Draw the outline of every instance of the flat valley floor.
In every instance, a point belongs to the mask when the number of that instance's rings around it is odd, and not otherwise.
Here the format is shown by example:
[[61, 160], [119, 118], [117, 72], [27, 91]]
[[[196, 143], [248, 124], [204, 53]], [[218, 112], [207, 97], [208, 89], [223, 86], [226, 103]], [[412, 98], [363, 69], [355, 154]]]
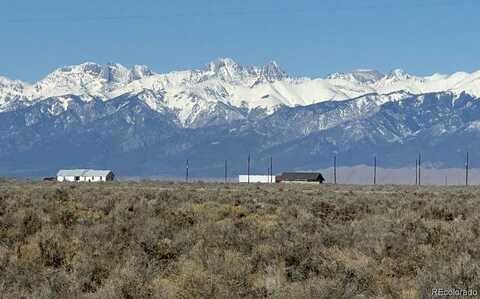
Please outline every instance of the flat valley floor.
[[431, 187], [312, 185], [277, 184], [273, 185], [255, 185], [195, 183], [124, 182], [85, 184], [16, 182], [2, 181], [0, 185], [0, 298], [362, 298], [430, 298], [435, 289], [454, 289], [480, 292], [480, 187]]

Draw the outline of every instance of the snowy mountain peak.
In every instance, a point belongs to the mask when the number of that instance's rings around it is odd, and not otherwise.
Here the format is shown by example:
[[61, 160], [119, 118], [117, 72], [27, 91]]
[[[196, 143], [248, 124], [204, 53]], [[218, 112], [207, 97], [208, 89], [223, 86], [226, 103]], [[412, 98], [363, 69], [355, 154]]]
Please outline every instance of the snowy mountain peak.
[[21, 81], [16, 80], [12, 80], [8, 78], [1, 76], [0, 77], [0, 88], [3, 89], [5, 88], [19, 90], [23, 89], [27, 84]]
[[74, 82], [75, 81], [81, 81], [85, 83], [92, 80], [104, 80], [109, 83], [126, 83], [153, 75], [153, 72], [146, 66], [135, 65], [131, 70], [120, 64], [116, 63], [110, 63], [103, 65], [91, 62], [86, 62], [81, 64], [68, 66], [55, 70], [44, 78], [41, 82], [52, 82], [52, 83], [64, 81]]
[[246, 85], [251, 85], [251, 83], [257, 84], [257, 83], [266, 81], [269, 82], [273, 82], [287, 78], [288, 76], [278, 65], [274, 60], [261, 67], [251, 66], [244, 67], [230, 58], [221, 58], [212, 62], [208, 65], [206, 70], [210, 75], [210, 77], [216, 77], [226, 82], [243, 83]]
[[20, 107], [27, 103], [29, 100], [25, 95], [25, 91], [28, 87], [28, 84], [21, 81], [15, 80], [11, 80], [5, 77], [0, 76], [0, 112], [6, 110], [17, 107]]
[[269, 82], [273, 82], [278, 80], [282, 80], [288, 77], [287, 73], [283, 71], [275, 61], [271, 61], [263, 66], [261, 70], [261, 77], [264, 79]]
[[0, 77], [0, 84], [3, 86], [8, 85], [12, 82], [14, 81], [12, 80], [11, 80], [5, 77], [1, 76]]
[[[153, 91], [146, 102], [155, 110], [169, 109], [178, 113], [179, 119], [185, 123], [194, 115], [205, 113], [217, 104], [228, 105], [235, 107], [262, 108], [268, 113], [273, 113], [278, 106], [304, 106], [329, 100], [345, 100], [373, 93], [387, 95], [392, 92], [401, 91], [417, 94], [433, 92], [450, 91], [460, 94], [463, 90], [474, 96], [480, 96], [480, 72], [472, 73], [456, 73], [452, 75], [434, 75], [427, 77], [413, 76], [400, 69], [394, 70], [385, 76], [375, 70], [363, 69], [342, 73], [333, 73], [325, 79], [291, 78], [273, 61], [261, 66], [242, 66], [230, 58], [220, 58], [210, 63], [203, 69], [179, 71], [162, 74], [156, 74], [146, 66], [136, 65], [129, 69], [120, 64], [112, 63], [104, 65], [91, 62], [59, 68], [33, 85], [0, 77], [0, 112], [13, 110], [22, 107], [28, 106], [51, 97], [70, 95], [78, 96], [82, 99], [98, 98], [106, 101], [125, 94], [138, 93], [148, 90]], [[397, 94], [394, 99], [400, 99], [407, 95]], [[390, 99], [394, 97], [384, 97]]]
[[376, 82], [385, 76], [379, 72], [375, 70], [367, 69], [359, 69], [351, 72], [339, 72], [331, 74], [326, 77], [326, 79], [335, 80], [342, 80], [353, 81], [367, 84]]
[[121, 64], [115, 63], [110, 63], [103, 65], [91, 62], [86, 62], [81, 64], [68, 66], [56, 70], [49, 74], [43, 79], [33, 85], [33, 92], [30, 96], [34, 98], [45, 98], [51, 96], [58, 96], [67, 94], [99, 96], [107, 99], [110, 92], [127, 84], [135, 80], [141, 79], [153, 75], [153, 72], [144, 66], [135, 66], [130, 70]]
[[399, 81], [403, 80], [407, 80], [413, 77], [413, 76], [409, 74], [405, 71], [402, 69], [393, 69], [386, 77], [386, 79], [390, 80]]
[[56, 70], [49, 74], [36, 85], [63, 83], [72, 83], [77, 82], [81, 84], [95, 79], [118, 82], [122, 82], [129, 70], [120, 64], [112, 64], [102, 65], [90, 62], [86, 62], [78, 65], [67, 66]]
[[243, 68], [240, 64], [236, 63], [233, 59], [229, 58], [219, 58], [209, 63], [207, 69], [209, 71], [216, 74], [228, 74], [233, 75], [236, 73], [242, 72]]
[[148, 66], [142, 65], [134, 65], [131, 70], [129, 76], [129, 81], [139, 80], [140, 79], [152, 76], [155, 74]]
[[240, 83], [250, 79], [251, 74], [247, 68], [245, 68], [230, 58], [220, 58], [210, 63], [209, 63], [206, 69], [206, 73], [207, 77], [212, 78], [217, 78], [225, 82]]

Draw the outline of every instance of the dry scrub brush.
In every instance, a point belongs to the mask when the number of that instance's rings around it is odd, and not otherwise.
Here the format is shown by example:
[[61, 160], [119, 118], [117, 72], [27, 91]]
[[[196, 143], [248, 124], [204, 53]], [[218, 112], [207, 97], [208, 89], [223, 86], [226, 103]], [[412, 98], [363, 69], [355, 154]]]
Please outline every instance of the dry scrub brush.
[[0, 182], [0, 293], [2, 298], [303, 298], [428, 298], [435, 287], [470, 288], [480, 291], [480, 191], [475, 188], [424, 188], [381, 186], [376, 187], [275, 185], [269, 186], [195, 183], [187, 184], [144, 182], [93, 184], [17, 183]]

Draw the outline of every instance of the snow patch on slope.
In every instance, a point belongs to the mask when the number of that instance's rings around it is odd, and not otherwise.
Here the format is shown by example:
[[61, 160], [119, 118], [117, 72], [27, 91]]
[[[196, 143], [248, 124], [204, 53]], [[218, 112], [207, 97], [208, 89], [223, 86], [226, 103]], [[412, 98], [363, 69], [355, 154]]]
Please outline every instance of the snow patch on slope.
[[159, 112], [167, 110], [175, 111], [181, 123], [188, 125], [196, 116], [210, 112], [219, 103], [234, 107], [253, 109], [260, 108], [265, 109], [266, 113], [272, 113], [280, 106], [303, 106], [329, 100], [345, 100], [376, 93], [386, 96], [376, 97], [376, 101], [397, 101], [410, 94], [417, 94], [448, 91], [458, 94], [465, 92], [475, 96], [480, 96], [480, 71], [472, 74], [461, 72], [450, 75], [434, 74], [430, 76], [420, 77], [409, 74], [401, 69], [397, 69], [385, 75], [373, 70], [358, 70], [347, 73], [335, 73], [323, 78], [291, 78], [274, 61], [260, 67], [252, 66], [243, 66], [229, 58], [221, 58], [210, 63], [202, 69], [170, 72], [165, 74], [156, 74], [145, 66], [134, 66], [130, 69], [118, 64], [101, 65], [89, 62], [78, 65], [64, 67], [56, 70], [37, 83], [31, 85], [20, 81], [14, 81], [0, 76], [0, 111], [14, 110], [47, 98], [58, 96], [73, 95], [81, 96], [86, 100], [92, 97], [97, 97], [106, 101], [124, 94], [137, 94], [152, 109]]

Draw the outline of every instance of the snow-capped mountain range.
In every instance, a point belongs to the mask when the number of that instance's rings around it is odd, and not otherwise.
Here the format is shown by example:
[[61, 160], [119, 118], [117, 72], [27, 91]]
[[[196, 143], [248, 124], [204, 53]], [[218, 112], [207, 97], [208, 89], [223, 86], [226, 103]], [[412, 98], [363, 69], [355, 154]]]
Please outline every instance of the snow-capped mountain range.
[[447, 75], [415, 76], [398, 69], [385, 75], [373, 70], [360, 70], [344, 73], [335, 73], [316, 79], [290, 76], [274, 62], [258, 67], [241, 65], [226, 57], [210, 63], [201, 69], [158, 74], [145, 66], [134, 66], [130, 69], [118, 64], [103, 65], [88, 63], [60, 68], [34, 84], [0, 78], [0, 175], [47, 175], [59, 168], [113, 168], [122, 175], [182, 175], [185, 159], [190, 159], [192, 175], [198, 170], [198, 176], [223, 176], [224, 159], [228, 159], [232, 176], [244, 171], [245, 162], [242, 158], [251, 153], [258, 165], [268, 164], [270, 156], [274, 157], [276, 170], [312, 170], [330, 166], [332, 154], [336, 154], [340, 165], [369, 164], [374, 154], [387, 167], [411, 166], [420, 150], [423, 154], [424, 164], [442, 167], [462, 165], [465, 151], [470, 151], [474, 168], [476, 151], [480, 146], [480, 72]]
[[142, 94], [141, 98], [155, 111], [171, 110], [178, 116], [178, 123], [185, 127], [190, 127], [198, 115], [219, 103], [239, 108], [256, 109], [261, 108], [269, 115], [281, 106], [293, 107], [309, 105], [330, 100], [344, 100], [371, 93], [386, 94], [399, 91], [415, 94], [446, 91], [456, 94], [463, 92], [480, 97], [480, 72], [470, 73], [460, 72], [449, 75], [436, 74], [425, 77], [411, 75], [400, 69], [395, 70], [385, 75], [373, 70], [358, 70], [347, 73], [334, 73], [324, 78], [295, 78], [288, 75], [273, 61], [261, 67], [250, 66], [245, 67], [228, 58], [223, 58], [210, 63], [204, 69], [169, 72], [165, 74], [157, 74], [147, 67], [135, 65], [130, 70], [119, 64], [100, 65], [93, 63], [86, 63], [57, 69], [38, 82], [32, 84], [0, 77], [0, 112], [9, 111], [28, 106], [51, 97], [74, 95], [79, 96], [85, 101], [89, 101], [96, 97], [106, 101], [124, 94]]

